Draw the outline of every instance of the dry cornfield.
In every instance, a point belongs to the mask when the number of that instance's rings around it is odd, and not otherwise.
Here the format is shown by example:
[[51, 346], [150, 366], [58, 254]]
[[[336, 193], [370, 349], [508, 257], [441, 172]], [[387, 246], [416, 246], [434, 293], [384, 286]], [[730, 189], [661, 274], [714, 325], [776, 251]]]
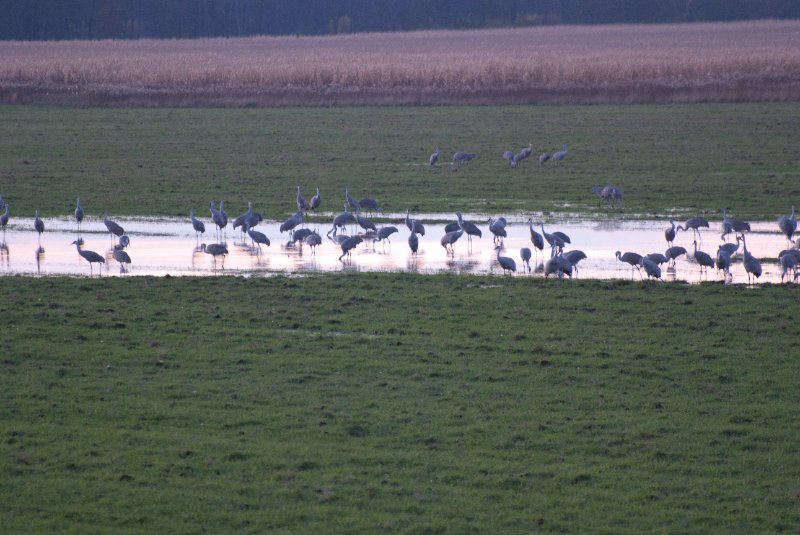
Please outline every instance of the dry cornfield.
[[0, 102], [58, 102], [84, 105], [227, 106], [506, 103], [607, 103], [721, 101], [770, 101], [797, 100], [800, 95], [800, 21], [755, 21], [751, 22], [668, 25], [567, 26], [467, 31], [436, 31], [313, 37], [262, 37], [227, 39], [45, 42], [0, 42]]

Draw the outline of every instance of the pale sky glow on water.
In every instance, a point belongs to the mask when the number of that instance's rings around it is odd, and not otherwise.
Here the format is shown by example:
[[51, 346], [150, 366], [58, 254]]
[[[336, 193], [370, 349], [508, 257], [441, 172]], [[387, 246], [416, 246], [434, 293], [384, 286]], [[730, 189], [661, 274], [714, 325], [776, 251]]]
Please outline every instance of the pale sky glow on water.
[[[412, 256], [407, 242], [410, 232], [403, 222], [405, 214], [386, 214], [392, 222], [376, 223], [377, 227], [393, 225], [399, 230], [390, 236], [391, 243], [376, 242], [367, 235], [364, 242], [358, 245], [349, 260], [340, 261], [341, 247], [326, 236], [331, 223], [311, 223], [307, 226], [320, 234], [323, 240], [314, 253], [308, 245], [286, 246], [291, 235], [279, 232], [280, 222], [264, 221], [255, 229], [269, 236], [271, 247], [263, 246], [260, 254], [251, 245], [251, 241], [229, 225], [224, 237], [229, 253], [223, 261], [199, 250], [200, 243], [216, 243], [215, 228], [210, 219], [202, 218], [207, 230], [201, 241], [197, 239], [189, 218], [115, 218], [125, 229], [131, 241], [127, 251], [133, 261], [125, 275], [185, 276], [219, 274], [258, 276], [276, 273], [301, 273], [344, 270], [435, 273], [448, 272], [502, 275], [487, 222], [488, 216], [465, 214], [464, 219], [478, 224], [484, 236], [469, 243], [466, 233], [455, 243], [454, 254], [448, 255], [440, 243], [447, 214], [415, 214], [426, 225], [426, 235], [421, 237], [418, 255]], [[545, 232], [562, 231], [572, 239], [564, 250], [581, 249], [588, 257], [578, 263], [577, 279], [631, 279], [631, 266], [617, 260], [614, 252], [663, 253], [668, 248], [663, 234], [669, 222], [637, 220], [606, 220], [602, 221], [566, 221], [545, 223]], [[66, 218], [44, 219], [45, 231], [40, 239], [33, 226], [33, 218], [13, 217], [3, 237], [0, 233], [0, 274], [87, 276], [91, 272], [88, 262], [80, 257], [72, 241], [78, 238], [76, 221]], [[751, 222], [752, 232], [746, 234], [748, 250], [762, 262], [763, 273], [758, 282], [781, 282], [782, 269], [777, 261], [778, 253], [790, 245], [773, 222]], [[105, 264], [93, 264], [92, 271], [97, 276], [99, 265], [103, 276], [120, 276], [120, 266], [112, 257], [112, 240], [101, 219], [86, 218], [82, 227], [83, 247], [105, 256]], [[540, 277], [541, 273], [527, 272], [520, 257], [521, 247], [533, 249], [528, 224], [520, 218], [509, 218], [501, 255], [513, 258], [518, 266], [515, 276]], [[685, 255], [678, 259], [674, 270], [662, 265], [662, 280], [691, 282], [723, 280], [714, 268], [701, 276], [700, 266]], [[715, 257], [721, 243], [721, 222], [711, 222], [710, 228], [702, 228], [698, 248]], [[747, 283], [747, 277], [741, 260], [744, 249], [740, 246], [731, 267], [732, 283]], [[693, 233], [679, 232], [674, 243], [693, 253]], [[533, 268], [543, 262], [542, 253], [537, 250]], [[361, 228], [348, 228], [345, 232], [350, 235], [364, 233]], [[551, 255], [546, 244], [544, 261]], [[633, 278], [640, 279], [634, 269]]]

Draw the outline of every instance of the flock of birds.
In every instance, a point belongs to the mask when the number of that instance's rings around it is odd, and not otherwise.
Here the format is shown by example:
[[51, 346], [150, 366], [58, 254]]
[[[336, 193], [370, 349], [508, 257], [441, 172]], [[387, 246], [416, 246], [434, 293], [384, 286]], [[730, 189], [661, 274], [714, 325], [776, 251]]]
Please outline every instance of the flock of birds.
[[[508, 163], [511, 168], [516, 168], [524, 160], [531, 156], [533, 151], [532, 142], [526, 147], [522, 148], [516, 152], [509, 150], [505, 151], [502, 156]], [[538, 160], [540, 166], [544, 166], [547, 161], [551, 160], [558, 163], [565, 159], [568, 154], [568, 144], [564, 144], [561, 150], [550, 153], [544, 152], [539, 155]], [[456, 151], [453, 154], [450, 164], [451, 169], [456, 169], [476, 158], [477, 154], [463, 151]], [[430, 166], [435, 166], [438, 162], [441, 155], [440, 149], [437, 147], [433, 153], [429, 156], [429, 162]]]
[[[747, 250], [746, 234], [752, 230], [748, 222], [730, 217], [727, 210], [723, 209], [722, 233], [720, 238], [725, 241], [718, 246], [715, 256], [698, 249], [698, 240], [700, 236], [700, 228], [710, 228], [708, 220], [702, 217], [694, 217], [687, 220], [684, 225], [676, 226], [674, 221], [670, 221], [670, 227], [663, 232], [668, 247], [664, 253], [653, 253], [642, 255], [636, 252], [614, 253], [617, 259], [630, 265], [632, 269], [644, 269], [649, 278], [661, 278], [661, 265], [665, 263], [674, 267], [675, 259], [683, 255], [691, 256], [700, 267], [701, 274], [711, 268], [715, 268], [723, 274], [726, 282], [732, 280], [731, 268], [732, 262], [741, 245], [743, 249], [742, 262], [750, 284], [762, 275], [762, 266], [760, 261]], [[779, 229], [791, 246], [778, 252], [778, 257], [782, 270], [781, 283], [787, 279], [797, 281], [800, 274], [800, 250], [792, 240], [797, 229], [796, 211], [793, 204], [790, 215], [781, 216], [778, 220]], [[678, 231], [693, 231], [693, 250], [690, 254], [684, 247], [673, 245]], [[735, 238], [735, 243], [729, 242], [728, 238], [732, 233]]]
[[[731, 265], [741, 245], [743, 249], [742, 258], [749, 284], [762, 275], [761, 262], [747, 250], [746, 233], [751, 230], [748, 222], [732, 218], [723, 210], [721, 243], [714, 256], [697, 248], [701, 229], [710, 227], [708, 220], [701, 217], [690, 218], [681, 226], [672, 221], [663, 234], [668, 247], [663, 253], [615, 252], [616, 259], [630, 265], [632, 277], [637, 269], [641, 278], [661, 279], [663, 265], [674, 271], [676, 259], [683, 255], [691, 258], [700, 266], [701, 274], [711, 268], [723, 273], [726, 281], [732, 280]], [[326, 237], [341, 247], [340, 262], [350, 262], [352, 253], [365, 239], [390, 242], [390, 237], [399, 231], [395, 225], [378, 226], [363, 213], [383, 213], [377, 199], [366, 197], [356, 200], [345, 185], [343, 211], [335, 215]], [[567, 234], [559, 231], [547, 232], [542, 222], [535, 224], [530, 217], [527, 222], [533, 248], [523, 247], [519, 252], [523, 270], [533, 271], [530, 261], [541, 253], [542, 263], [535, 266], [544, 276], [571, 277], [587, 254], [580, 250], [564, 250], [572, 241]], [[209, 209], [219, 243], [200, 243], [206, 231], [205, 223], [196, 216], [194, 208], [190, 209], [190, 220], [197, 237], [197, 250], [213, 256], [215, 269], [218, 256], [223, 259], [229, 253], [224, 238], [229, 224], [251, 240], [252, 248], [260, 254], [262, 245], [270, 246], [270, 239], [256, 228], [264, 219], [262, 214], [253, 210], [253, 203], [249, 202], [247, 211], [230, 220], [222, 200], [216, 205], [212, 199]], [[323, 240], [319, 233], [303, 225], [305, 215], [320, 208], [322, 200], [319, 188], [310, 200], [306, 200], [298, 184], [296, 192], [297, 212], [281, 223], [279, 230], [290, 234], [287, 245], [308, 245], [313, 255]], [[791, 245], [777, 254], [782, 268], [782, 283], [786, 278], [797, 281], [800, 274], [800, 248], [792, 240], [797, 229], [796, 210], [792, 205], [790, 215], [780, 216], [778, 226]], [[465, 220], [460, 212], [456, 212], [456, 220], [445, 225], [440, 243], [448, 255], [455, 255], [455, 245], [466, 233], [468, 242], [483, 235], [477, 223]], [[119, 263], [121, 273], [126, 271], [132, 260], [126, 250], [130, 241], [123, 228], [104, 212], [103, 221], [112, 238], [111, 257]], [[492, 234], [496, 261], [505, 274], [518, 271], [515, 259], [501, 254], [508, 223], [505, 217], [488, 219], [488, 230]], [[72, 242], [80, 256], [89, 263], [91, 275], [93, 264], [105, 264], [106, 257], [96, 252], [84, 249], [80, 234], [85, 212], [78, 197], [73, 215], [78, 225], [78, 239]], [[419, 251], [419, 237], [427, 233], [423, 223], [413, 218], [407, 209], [404, 222], [409, 232], [407, 241], [411, 256]], [[622, 192], [614, 186], [594, 187], [592, 192], [611, 206], [624, 207]], [[693, 252], [673, 243], [679, 231], [693, 231]], [[10, 203], [0, 195], [0, 225], [4, 236], [10, 216]], [[510, 157], [517, 163], [525, 159], [531, 152], [530, 145]], [[45, 227], [36, 209], [34, 225], [40, 240]], [[566, 144], [562, 156], [555, 154], [551, 158], [559, 162], [566, 154]], [[439, 149], [430, 156], [431, 165], [436, 162]], [[467, 153], [456, 152], [452, 161], [457, 161]], [[358, 232], [351, 235], [343, 233], [350, 226]], [[549, 248], [549, 257], [545, 260], [545, 247]], [[727, 241], [732, 234], [735, 242]]]

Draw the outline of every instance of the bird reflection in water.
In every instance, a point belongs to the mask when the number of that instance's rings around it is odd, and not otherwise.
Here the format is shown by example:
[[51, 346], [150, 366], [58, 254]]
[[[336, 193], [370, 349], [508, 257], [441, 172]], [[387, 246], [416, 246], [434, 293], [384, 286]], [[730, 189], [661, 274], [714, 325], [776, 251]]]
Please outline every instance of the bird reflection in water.
[[457, 259], [451, 257], [451, 260], [446, 261], [446, 265], [449, 269], [454, 270], [458, 272], [465, 272], [469, 273], [473, 272], [480, 266], [480, 262], [477, 260], [467, 259], [469, 260]]
[[[37, 274], [41, 274], [41, 265], [44, 261], [45, 257], [45, 249], [39, 245], [35, 251], [36, 264], [37, 270]], [[0, 250], [5, 245], [4, 243], [0, 245]]]
[[10, 259], [9, 248], [6, 242], [2, 241], [0, 244], [0, 264], [1, 266], [4, 262], [7, 267], [11, 266], [10, 265]]

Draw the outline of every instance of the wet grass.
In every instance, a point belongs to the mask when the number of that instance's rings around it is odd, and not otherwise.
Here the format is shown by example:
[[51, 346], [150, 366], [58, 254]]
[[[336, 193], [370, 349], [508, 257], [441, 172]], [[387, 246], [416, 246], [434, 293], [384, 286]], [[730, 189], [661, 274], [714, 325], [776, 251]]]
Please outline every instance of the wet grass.
[[3, 369], [0, 386], [3, 428], [0, 444], [0, 504], [6, 532], [238, 532], [417, 533], [470, 532], [676, 533], [792, 532], [800, 525], [798, 448], [800, 367], [796, 354], [800, 302], [797, 288], [655, 285], [632, 282], [553, 281], [491, 277], [370, 273], [321, 275], [302, 278], [141, 278], [92, 280], [0, 277]]
[[[223, 199], [230, 213], [244, 212], [248, 199], [269, 218], [282, 219], [295, 210], [295, 186], [300, 184], [308, 199], [320, 186], [325, 211], [340, 211], [346, 183], [356, 197], [373, 196], [389, 211], [443, 212], [464, 211], [498, 213], [580, 211], [605, 213], [589, 190], [596, 184], [615, 184], [624, 191], [628, 213], [659, 217], [696, 215], [720, 219], [719, 208], [728, 207], [737, 218], [771, 220], [800, 202], [800, 159], [792, 147], [800, 146], [800, 103], [706, 104], [634, 106], [543, 106], [287, 109], [85, 109], [45, 107], [3, 107], [0, 125], [0, 192], [14, 203], [13, 213], [31, 216], [37, 207], [46, 216], [71, 214], [76, 195], [92, 216], [107, 210], [113, 215], [187, 215], [191, 206], [206, 217], [209, 199]], [[427, 164], [428, 155], [439, 145], [445, 163], [456, 149], [478, 153], [477, 160], [456, 172], [444, 165], [431, 169]], [[563, 143], [570, 143], [570, 154], [564, 164], [540, 169], [534, 158], [541, 152], [560, 149]], [[512, 171], [500, 156], [507, 149], [517, 150], [531, 142], [534, 156]]]

